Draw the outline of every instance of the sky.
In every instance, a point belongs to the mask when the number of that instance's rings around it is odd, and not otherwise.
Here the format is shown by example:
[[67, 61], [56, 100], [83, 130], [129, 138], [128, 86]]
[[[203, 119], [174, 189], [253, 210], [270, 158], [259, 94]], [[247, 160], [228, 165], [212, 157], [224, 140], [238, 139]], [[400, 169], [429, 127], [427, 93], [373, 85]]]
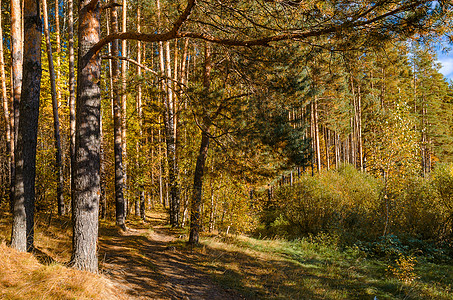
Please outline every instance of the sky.
[[440, 73], [441, 73], [445, 76], [451, 80], [453, 80], [453, 51], [448, 52], [450, 53], [439, 53], [438, 56], [438, 62], [440, 62], [442, 66], [441, 70], [440, 68]]

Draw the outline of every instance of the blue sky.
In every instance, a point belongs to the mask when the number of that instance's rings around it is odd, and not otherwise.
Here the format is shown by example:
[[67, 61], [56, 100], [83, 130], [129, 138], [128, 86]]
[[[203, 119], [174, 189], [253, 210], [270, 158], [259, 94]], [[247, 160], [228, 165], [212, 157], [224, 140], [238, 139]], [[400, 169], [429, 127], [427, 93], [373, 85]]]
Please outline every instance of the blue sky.
[[439, 53], [438, 56], [438, 61], [441, 63], [442, 67], [440, 70], [441, 73], [445, 76], [451, 80], [453, 80], [453, 51], [448, 52], [450, 53]]

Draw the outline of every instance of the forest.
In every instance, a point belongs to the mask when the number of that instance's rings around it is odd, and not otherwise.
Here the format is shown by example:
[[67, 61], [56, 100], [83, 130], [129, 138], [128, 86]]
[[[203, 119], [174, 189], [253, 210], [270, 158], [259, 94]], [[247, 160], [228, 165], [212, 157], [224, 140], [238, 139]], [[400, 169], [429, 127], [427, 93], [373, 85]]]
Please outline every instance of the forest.
[[453, 81], [441, 74], [438, 53], [448, 53], [453, 42], [453, 3], [448, 0], [358, 0], [251, 0], [247, 1], [229, 0], [79, 0], [0, 0], [0, 70], [1, 92], [0, 143], [0, 299], [22, 299], [374, 299], [453, 299]]

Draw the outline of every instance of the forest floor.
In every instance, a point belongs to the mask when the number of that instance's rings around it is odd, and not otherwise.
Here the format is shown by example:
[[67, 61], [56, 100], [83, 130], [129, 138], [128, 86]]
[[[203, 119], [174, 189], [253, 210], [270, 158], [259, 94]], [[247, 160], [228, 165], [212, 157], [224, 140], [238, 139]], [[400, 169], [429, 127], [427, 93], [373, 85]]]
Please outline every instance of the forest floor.
[[58, 218], [42, 213], [37, 213], [34, 258], [28, 254], [14, 254], [3, 244], [8, 242], [11, 230], [11, 215], [0, 209], [0, 299], [183, 299], [375, 299], [453, 299], [453, 265], [448, 263], [432, 263], [419, 258], [414, 268], [407, 270], [402, 269], [397, 274], [406, 274], [403, 279], [395, 275], [395, 261], [367, 258], [364, 253], [356, 249], [339, 250], [334, 242], [325, 237], [318, 239], [292, 241], [255, 239], [250, 237], [230, 235], [203, 235], [201, 246], [193, 247], [187, 244], [187, 229], [170, 229], [165, 211], [147, 212], [147, 223], [131, 216], [127, 223], [129, 229], [123, 232], [111, 221], [100, 221], [99, 242], [99, 262], [101, 277], [87, 273], [82, 277], [74, 270], [63, 267], [70, 260], [71, 246], [71, 225], [68, 217]]
[[99, 255], [101, 272], [122, 285], [134, 299], [243, 299], [239, 293], [231, 289], [226, 289], [216, 282], [206, 273], [194, 266], [204, 251], [202, 247], [191, 248], [182, 245], [187, 236], [178, 230], [170, 228], [166, 225], [165, 214], [159, 213], [154, 213], [149, 216], [147, 223], [137, 221], [130, 223], [127, 231], [120, 231], [115, 227], [102, 228], [100, 235], [100, 248]]

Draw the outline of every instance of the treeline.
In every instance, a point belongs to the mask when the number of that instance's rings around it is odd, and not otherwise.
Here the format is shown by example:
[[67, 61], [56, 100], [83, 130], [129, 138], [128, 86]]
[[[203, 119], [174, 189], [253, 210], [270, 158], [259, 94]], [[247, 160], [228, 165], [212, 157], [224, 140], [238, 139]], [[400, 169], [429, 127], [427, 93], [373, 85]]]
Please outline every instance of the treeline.
[[[28, 239], [26, 249], [33, 246], [33, 210], [73, 215], [75, 247], [72, 264], [81, 269], [98, 270], [95, 258], [98, 217], [112, 219], [123, 229], [127, 229], [126, 217], [132, 213], [145, 220], [145, 210], [159, 205], [169, 210], [169, 222], [174, 227], [190, 225], [190, 243], [198, 243], [200, 231], [249, 231], [257, 227], [264, 204], [256, 196], [261, 189], [276, 186], [280, 177], [319, 173], [349, 163], [360, 171], [383, 179], [385, 193], [389, 197], [400, 178], [418, 175], [428, 177], [438, 161], [447, 162], [452, 160], [452, 87], [438, 71], [434, 51], [426, 40], [449, 32], [451, 3], [435, 1], [428, 9], [416, 1], [395, 11], [390, 0], [378, 7], [364, 1], [359, 10], [351, 4], [350, 11], [338, 3], [319, 5], [271, 5], [256, 1], [218, 4], [206, 3], [141, 2], [124, 0], [120, 3], [78, 2], [74, 18], [72, 1], [43, 3], [45, 39], [40, 40], [40, 30], [35, 31], [35, 40], [22, 40], [19, 3], [2, 3], [2, 64], [2, 108], [0, 170], [2, 202], [15, 205], [14, 224], [27, 221], [27, 225], [12, 228]], [[42, 84], [21, 86], [21, 53], [40, 46], [42, 59], [35, 55], [23, 57], [33, 61], [23, 65], [24, 76]], [[94, 240], [85, 244], [79, 238], [87, 229]], [[31, 125], [37, 112], [37, 99], [40, 107], [38, 127]], [[36, 157], [22, 153], [37, 146]], [[40, 16], [40, 7], [23, 6]], [[31, 172], [25, 172], [16, 165], [30, 167]], [[26, 147], [20, 144], [24, 139], [21, 134], [28, 138]], [[39, 92], [39, 97], [33, 97], [30, 91]], [[42, 61], [42, 77], [37, 72]], [[13, 187], [24, 187], [23, 194]], [[73, 19], [81, 23], [74, 27]], [[77, 96], [74, 83], [77, 77]], [[19, 105], [25, 113], [19, 114]]]

